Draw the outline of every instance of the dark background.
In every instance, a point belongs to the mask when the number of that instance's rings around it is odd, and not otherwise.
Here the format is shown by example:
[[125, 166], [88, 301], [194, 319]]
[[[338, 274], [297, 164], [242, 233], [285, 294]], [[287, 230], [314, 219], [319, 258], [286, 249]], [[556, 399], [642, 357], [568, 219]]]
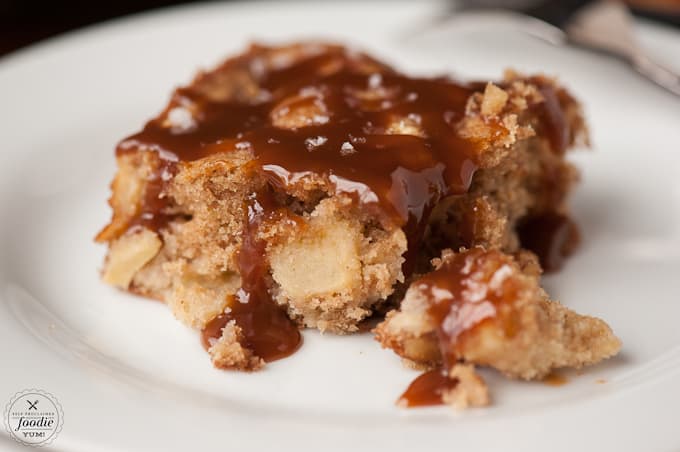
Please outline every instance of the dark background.
[[180, 0], [116, 0], [108, 2], [104, 0], [49, 0], [40, 2], [28, 0], [0, 0], [0, 55], [4, 54], [36, 41], [73, 29], [112, 18], [159, 7], [188, 2]]
[[[108, 2], [97, 0], [55, 0], [43, 2], [28, 0], [0, 0], [0, 56], [36, 41], [73, 29], [112, 18], [159, 7], [187, 3], [181, 0], [119, 0]], [[629, 3], [635, 4], [635, 13], [655, 17], [680, 28], [680, 0], [629, 0]], [[350, 8], [352, 2], [348, 2]]]

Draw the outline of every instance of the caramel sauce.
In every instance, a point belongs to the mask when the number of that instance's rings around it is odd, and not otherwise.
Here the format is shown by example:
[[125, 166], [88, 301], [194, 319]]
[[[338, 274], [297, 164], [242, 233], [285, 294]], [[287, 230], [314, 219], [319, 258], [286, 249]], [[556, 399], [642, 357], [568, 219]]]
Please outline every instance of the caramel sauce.
[[405, 407], [413, 407], [439, 405], [443, 404], [443, 394], [447, 391], [454, 389], [458, 383], [458, 380], [449, 378], [441, 369], [436, 369], [426, 372], [417, 377], [400, 397], [397, 402], [397, 405]]
[[161, 159], [159, 166], [156, 170], [150, 174], [146, 182], [144, 198], [139, 209], [128, 224], [128, 232], [137, 227], [143, 227], [154, 231], [158, 231], [166, 226], [166, 224], [177, 216], [166, 213], [167, 201], [164, 196], [165, 184], [176, 174], [176, 165], [171, 161]]
[[546, 384], [552, 386], [560, 386], [564, 385], [568, 383], [568, 379], [562, 375], [553, 372], [553, 373], [548, 374], [542, 381]]
[[528, 220], [518, 227], [518, 233], [522, 247], [535, 253], [538, 257], [544, 271], [551, 272], [559, 270], [564, 265], [564, 260], [574, 252], [580, 240], [578, 228], [574, 222], [564, 215], [553, 213], [548, 213]]
[[[480, 248], [474, 248], [466, 252], [457, 254], [444, 262], [440, 268], [420, 278], [414, 284], [423, 294], [429, 298], [428, 313], [432, 320], [437, 326], [436, 331], [445, 368], [450, 368], [459, 358], [456, 352], [458, 346], [465, 338], [466, 334], [482, 322], [498, 318], [499, 309], [513, 302], [518, 297], [518, 289], [513, 279], [507, 277], [508, 268], [499, 251], [485, 251]], [[503, 318], [503, 326], [507, 334], [511, 336], [515, 333], [515, 326], [512, 318]]]
[[499, 315], [503, 308], [517, 299], [519, 289], [511, 278], [507, 277], [509, 268], [500, 251], [486, 251], [481, 248], [473, 248], [466, 252], [456, 254], [445, 260], [438, 269], [425, 275], [413, 283], [412, 287], [417, 287], [422, 294], [428, 298], [428, 313], [436, 327], [436, 333], [443, 363], [442, 368], [427, 372], [416, 378], [397, 402], [408, 407], [442, 404], [441, 392], [455, 387], [457, 380], [449, 378], [442, 369], [449, 369], [462, 357], [458, 355], [457, 351], [467, 335], [476, 327], [485, 321], [501, 321], [506, 334], [515, 335], [516, 329], [514, 318], [504, 313]]
[[208, 351], [215, 341], [219, 339], [222, 335], [222, 331], [223, 329], [231, 319], [224, 312], [214, 318], [205, 325], [201, 332], [201, 343], [204, 349]]
[[531, 80], [538, 85], [544, 100], [538, 107], [541, 121], [539, 125], [540, 131], [538, 132], [546, 135], [549, 141], [552, 149], [555, 153], [563, 154], [569, 146], [571, 139], [571, 130], [568, 122], [565, 117], [564, 111], [560, 102], [560, 93], [556, 92], [552, 87], [544, 84], [540, 78], [535, 77]]
[[301, 346], [302, 338], [298, 328], [283, 309], [274, 302], [269, 293], [266, 284], [269, 268], [264, 256], [266, 243], [257, 236], [258, 229], [265, 222], [279, 215], [286, 215], [276, 205], [270, 192], [262, 191], [252, 195], [247, 206], [247, 220], [242, 239], [242, 244], [238, 257], [238, 265], [241, 278], [241, 287], [234, 296], [226, 311], [207, 324], [201, 335], [203, 346], [207, 349], [211, 344], [210, 340], [219, 338], [225, 325], [233, 320], [242, 333], [241, 345], [250, 350], [268, 363], [289, 356]]
[[[253, 102], [217, 101], [209, 99], [193, 87], [180, 88], [175, 93], [166, 112], [179, 108], [200, 112], [192, 124], [181, 130], [164, 126], [165, 115], [150, 121], [142, 131], [122, 141], [116, 149], [119, 155], [132, 150], [144, 149], [156, 152], [161, 158], [170, 162], [191, 161], [217, 153], [245, 149], [250, 150], [273, 187], [284, 187], [310, 173], [326, 176], [337, 191], [349, 193], [364, 206], [385, 215], [417, 236], [430, 210], [444, 196], [465, 193], [477, 168], [474, 158], [481, 144], [461, 138], [456, 132], [457, 122], [463, 117], [467, 100], [474, 90], [470, 87], [442, 78], [428, 79], [407, 77], [386, 69], [369, 74], [357, 70], [351, 57], [343, 51], [329, 50], [290, 65], [263, 74], [258, 82], [264, 98]], [[303, 127], [283, 128], [273, 125], [277, 116], [296, 109], [318, 112]], [[388, 134], [388, 128], [397, 118], [412, 121], [423, 131], [423, 136]], [[154, 202], [143, 211], [160, 211]], [[379, 93], [377, 100], [366, 93]]]

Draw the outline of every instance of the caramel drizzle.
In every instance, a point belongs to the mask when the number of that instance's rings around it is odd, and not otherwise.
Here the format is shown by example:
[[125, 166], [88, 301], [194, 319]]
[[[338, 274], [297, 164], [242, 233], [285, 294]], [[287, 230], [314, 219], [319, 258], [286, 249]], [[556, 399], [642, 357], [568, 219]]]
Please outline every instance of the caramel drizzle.
[[[311, 173], [325, 176], [337, 191], [350, 194], [367, 209], [386, 216], [399, 226], [405, 226], [416, 236], [429, 212], [443, 196], [466, 193], [477, 166], [473, 161], [480, 145], [456, 134], [457, 123], [464, 115], [466, 101], [475, 90], [446, 79], [427, 79], [409, 78], [386, 69], [370, 74], [358, 72], [345, 52], [329, 51], [264, 75], [259, 84], [267, 100], [250, 103], [210, 100], [194, 87], [177, 89], [167, 111], [182, 107], [199, 113], [193, 126], [180, 131], [164, 125], [165, 115], [150, 121], [142, 131], [122, 141], [118, 147], [118, 154], [140, 149], [154, 151], [164, 160], [170, 162], [192, 161], [217, 153], [250, 150], [269, 181], [278, 190]], [[293, 129], [278, 128], [272, 124], [272, 112], [283, 100], [293, 98], [299, 99], [290, 108], [313, 107], [320, 98], [327, 110], [326, 116], [307, 126]], [[387, 134], [388, 125], [399, 119], [416, 121], [425, 136]], [[380, 100], [365, 98], [369, 89], [379, 90], [382, 96]], [[161, 212], [162, 206], [149, 205], [144, 213]], [[336, 71], [328, 75], [324, 68], [336, 65]]]
[[554, 272], [562, 268], [566, 258], [571, 255], [578, 246], [580, 241], [580, 235], [577, 225], [565, 215], [553, 213], [547, 213], [525, 220], [518, 228], [519, 237], [523, 248], [530, 250], [538, 256], [543, 270], [547, 272]]
[[515, 323], [512, 316], [499, 316], [498, 313], [504, 304], [513, 303], [517, 298], [519, 290], [512, 278], [506, 278], [506, 264], [499, 260], [500, 252], [494, 251], [487, 252], [480, 248], [474, 248], [466, 252], [459, 253], [448, 259], [436, 270], [420, 278], [412, 285], [428, 298], [428, 315], [436, 326], [436, 334], [443, 362], [441, 367], [418, 377], [401, 397], [397, 403], [407, 406], [415, 406], [443, 404], [442, 396], [445, 391], [454, 389], [459, 380], [448, 377], [448, 372], [460, 358], [459, 351], [467, 336], [484, 321], [503, 321], [503, 326], [507, 334], [511, 336], [515, 333]]
[[443, 399], [445, 393], [454, 389], [458, 384], [458, 379], [453, 379], [448, 377], [443, 369], [438, 368], [423, 373], [415, 379], [397, 401], [397, 405], [408, 408], [438, 405], [443, 404]]
[[264, 257], [266, 243], [256, 234], [261, 225], [277, 216], [287, 214], [277, 208], [271, 195], [267, 190], [251, 195], [247, 207], [248, 220], [244, 229], [241, 248], [238, 257], [238, 264], [242, 285], [225, 311], [206, 325], [202, 332], [201, 339], [206, 350], [210, 348], [213, 339], [218, 339], [222, 334], [222, 330], [232, 319], [240, 329], [242, 346], [250, 350], [257, 356], [268, 362], [284, 358], [295, 352], [301, 346], [302, 338], [297, 326], [290, 319], [284, 310], [275, 303], [268, 291], [266, 283], [269, 267]]

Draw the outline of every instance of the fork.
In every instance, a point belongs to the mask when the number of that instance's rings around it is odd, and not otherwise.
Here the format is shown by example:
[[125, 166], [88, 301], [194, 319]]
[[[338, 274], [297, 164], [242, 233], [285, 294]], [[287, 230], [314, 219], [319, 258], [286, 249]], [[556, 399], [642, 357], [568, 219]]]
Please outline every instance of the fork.
[[605, 53], [618, 58], [634, 69], [642, 76], [675, 95], [680, 96], [680, 72], [665, 66], [651, 57], [637, 42], [632, 24], [632, 16], [627, 6], [620, 1], [604, 0], [589, 1], [581, 0], [546, 1], [542, 0], [460, 0], [440, 21], [440, 26], [451, 23], [472, 13], [481, 11], [508, 10], [518, 13], [530, 20], [522, 30], [531, 35], [553, 44], [567, 44]]

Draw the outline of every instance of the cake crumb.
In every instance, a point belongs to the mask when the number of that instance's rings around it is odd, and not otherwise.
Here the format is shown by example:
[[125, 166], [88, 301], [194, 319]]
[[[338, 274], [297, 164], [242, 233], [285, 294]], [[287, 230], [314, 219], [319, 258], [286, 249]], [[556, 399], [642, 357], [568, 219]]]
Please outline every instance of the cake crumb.
[[492, 83], [489, 82], [486, 86], [483, 96], [480, 110], [482, 115], [487, 117], [500, 115], [503, 110], [508, 100], [509, 96], [507, 92]]
[[449, 378], [459, 381], [454, 388], [443, 393], [442, 398], [444, 403], [449, 405], [456, 410], [463, 410], [472, 407], [480, 407], [490, 405], [490, 398], [488, 388], [483, 379], [477, 374], [473, 365], [469, 364], [455, 364], [448, 373]]

